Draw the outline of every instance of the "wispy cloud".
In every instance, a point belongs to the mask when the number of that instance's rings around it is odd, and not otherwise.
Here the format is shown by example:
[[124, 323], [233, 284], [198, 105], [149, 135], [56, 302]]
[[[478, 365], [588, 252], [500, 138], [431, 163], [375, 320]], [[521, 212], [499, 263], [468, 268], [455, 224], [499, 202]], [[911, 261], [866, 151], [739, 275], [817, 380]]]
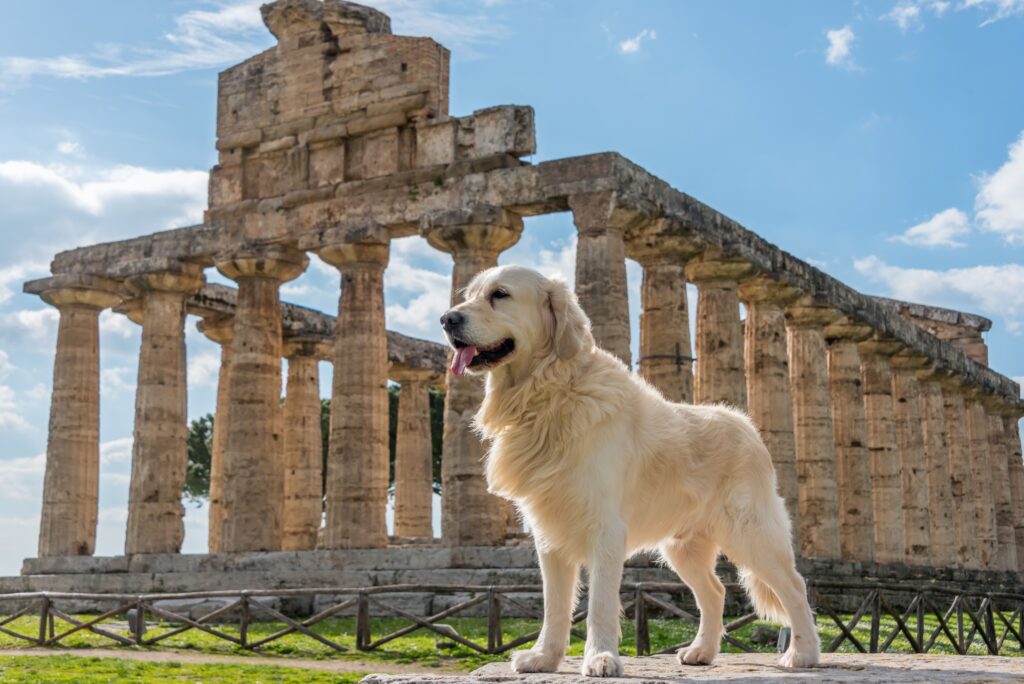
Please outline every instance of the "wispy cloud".
[[966, 213], [956, 208], [950, 208], [936, 214], [928, 220], [911, 227], [901, 234], [889, 239], [907, 244], [928, 247], [963, 247], [967, 245], [956, 239], [970, 233], [970, 222]]
[[619, 43], [618, 48], [619, 52], [623, 54], [633, 54], [640, 51], [645, 40], [646, 41], [655, 40], [657, 36], [655, 30], [651, 29], [643, 29], [636, 35]]
[[[951, 0], [898, 0], [889, 11], [881, 15], [882, 20], [890, 21], [897, 25], [904, 34], [911, 29], [922, 29], [928, 12], [939, 18], [943, 17], [954, 4]], [[979, 27], [984, 27], [1014, 16], [1024, 15], [1024, 0], [962, 0], [954, 7], [958, 12], [972, 10], [983, 17]]]
[[904, 34], [910, 29], [919, 26], [921, 21], [921, 8], [919, 4], [915, 2], [901, 2], [896, 5], [888, 12], [880, 18], [891, 21], [897, 25]]
[[858, 68], [853, 59], [852, 52], [853, 45], [856, 40], [856, 36], [851, 26], [847, 25], [842, 28], [825, 31], [828, 44], [825, 55], [827, 64], [834, 66], [854, 70]]

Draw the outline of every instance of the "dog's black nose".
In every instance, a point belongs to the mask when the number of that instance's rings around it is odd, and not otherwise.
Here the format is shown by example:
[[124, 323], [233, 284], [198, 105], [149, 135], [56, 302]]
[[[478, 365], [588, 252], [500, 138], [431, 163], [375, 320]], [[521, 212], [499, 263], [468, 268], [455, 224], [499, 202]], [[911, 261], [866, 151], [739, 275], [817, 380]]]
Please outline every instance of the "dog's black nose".
[[440, 321], [444, 329], [445, 330], [450, 332], [459, 326], [464, 322], [464, 316], [458, 312], [453, 310], [447, 312], [441, 317]]

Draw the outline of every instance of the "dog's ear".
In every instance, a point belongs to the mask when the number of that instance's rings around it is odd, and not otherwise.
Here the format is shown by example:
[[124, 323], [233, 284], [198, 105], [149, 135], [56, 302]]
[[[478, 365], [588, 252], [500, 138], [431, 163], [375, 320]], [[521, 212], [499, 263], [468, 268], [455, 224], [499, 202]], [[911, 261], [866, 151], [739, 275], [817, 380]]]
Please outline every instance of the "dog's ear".
[[588, 340], [592, 340], [589, 329], [589, 320], [578, 303], [575, 295], [568, 287], [564, 281], [553, 279], [548, 284], [548, 301], [553, 319], [552, 345], [555, 352], [559, 359], [568, 360], [580, 352]]

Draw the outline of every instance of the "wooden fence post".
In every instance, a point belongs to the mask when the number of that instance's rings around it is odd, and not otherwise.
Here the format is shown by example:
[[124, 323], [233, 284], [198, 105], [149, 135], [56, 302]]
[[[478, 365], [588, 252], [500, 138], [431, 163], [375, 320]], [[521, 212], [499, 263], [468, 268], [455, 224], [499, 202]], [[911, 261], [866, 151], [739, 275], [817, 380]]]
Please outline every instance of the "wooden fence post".
[[635, 586], [634, 603], [635, 639], [636, 652], [637, 656], [650, 654], [650, 649], [649, 628], [646, 603], [644, 597], [644, 593], [639, 583]]
[[365, 592], [358, 593], [357, 612], [356, 637], [356, 646], [358, 650], [366, 650], [371, 641], [371, 634], [369, 612], [369, 603], [368, 598]]
[[497, 653], [501, 647], [503, 642], [502, 631], [502, 620], [500, 595], [492, 585], [488, 590], [488, 653], [493, 654]]

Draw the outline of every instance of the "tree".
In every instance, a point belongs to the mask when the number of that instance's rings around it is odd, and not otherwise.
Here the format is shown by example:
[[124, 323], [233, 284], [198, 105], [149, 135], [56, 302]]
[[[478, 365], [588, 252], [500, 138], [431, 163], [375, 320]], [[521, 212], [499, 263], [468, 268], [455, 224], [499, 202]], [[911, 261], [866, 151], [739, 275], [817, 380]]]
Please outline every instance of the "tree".
[[187, 441], [188, 459], [185, 482], [183, 492], [185, 498], [190, 502], [199, 505], [201, 501], [208, 498], [209, 493], [214, 417], [211, 413], [190, 422]]

